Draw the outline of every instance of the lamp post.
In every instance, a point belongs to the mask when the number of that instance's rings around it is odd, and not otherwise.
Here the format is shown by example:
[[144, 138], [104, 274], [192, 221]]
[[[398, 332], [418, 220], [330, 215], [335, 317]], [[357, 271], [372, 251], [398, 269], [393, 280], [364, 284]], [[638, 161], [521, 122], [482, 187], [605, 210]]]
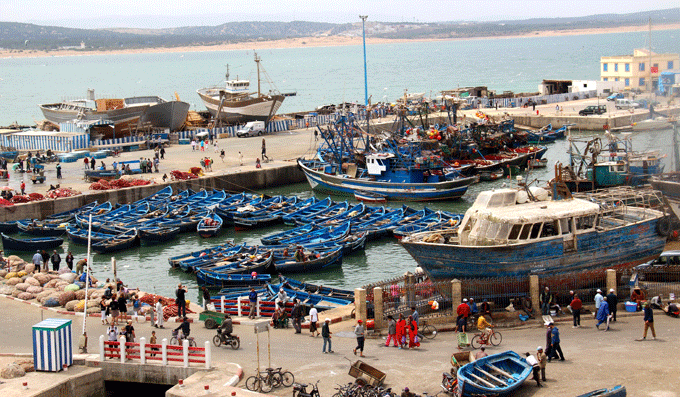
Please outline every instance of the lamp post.
[[363, 15], [358, 16], [361, 18], [362, 22], [363, 47], [364, 65], [365, 95], [365, 106], [368, 106], [367, 82], [367, 73], [366, 52], [365, 29], [365, 22], [368, 17], [369, 16]]

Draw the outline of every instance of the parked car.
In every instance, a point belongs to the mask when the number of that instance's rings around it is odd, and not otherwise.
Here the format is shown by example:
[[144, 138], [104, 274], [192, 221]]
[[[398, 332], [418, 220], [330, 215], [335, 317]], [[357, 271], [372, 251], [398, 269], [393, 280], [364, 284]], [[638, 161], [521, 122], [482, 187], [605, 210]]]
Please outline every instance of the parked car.
[[265, 125], [264, 121], [251, 121], [253, 122], [248, 122], [245, 126], [237, 130], [237, 136], [240, 137], [254, 136], [256, 135], [261, 136], [265, 131]]
[[624, 98], [624, 94], [622, 93], [614, 93], [607, 97], [607, 101], [614, 101], [617, 99], [622, 99]]
[[590, 115], [595, 114], [603, 114], [607, 112], [607, 108], [606, 105], [591, 105], [593, 106], [588, 106], [585, 108], [579, 111], [579, 115], [582, 116]]
[[616, 109], [632, 109], [641, 107], [641, 105], [640, 104], [629, 99], [616, 99], [615, 104]]
[[680, 250], [671, 250], [662, 252], [658, 258], [637, 266], [634, 269], [638, 272], [639, 280], [642, 281], [676, 281], [680, 281]]

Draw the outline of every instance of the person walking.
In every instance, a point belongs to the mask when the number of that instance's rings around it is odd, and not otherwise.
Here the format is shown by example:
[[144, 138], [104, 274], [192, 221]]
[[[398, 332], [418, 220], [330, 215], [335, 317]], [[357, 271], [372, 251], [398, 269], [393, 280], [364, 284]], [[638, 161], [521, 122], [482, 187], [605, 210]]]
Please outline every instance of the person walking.
[[533, 378], [536, 382], [537, 387], [542, 387], [541, 382], [540, 384], [539, 373], [540, 367], [538, 362], [536, 358], [528, 352], [525, 353], [526, 358], [526, 362], [532, 366], [532, 370]]
[[392, 315], [388, 315], [388, 334], [385, 345], [387, 347], [389, 347], [390, 342], [392, 339], [394, 347], [398, 347], [398, 344], [396, 334], [397, 333], [396, 328], [396, 322], [393, 316]]
[[549, 328], [551, 331], [551, 351], [548, 357], [548, 362], [550, 362], [551, 358], [559, 358], [561, 362], [565, 360], [560, 344], [560, 340], [559, 329], [553, 324], [555, 323], [550, 323]]
[[61, 167], [60, 163], [57, 163], [56, 168], [56, 175], [57, 179], [62, 179], [62, 174]]
[[122, 291], [118, 294], [118, 298], [117, 300], [119, 313], [120, 311], [119, 319], [121, 323], [125, 323], [124, 317], [127, 313], [127, 300], [125, 294], [126, 293]]
[[26, 186], [24, 181], [22, 179], [21, 185], [20, 183], [20, 187], [21, 195], [25, 195], [25, 188]]
[[117, 294], [113, 294], [110, 301], [108, 306], [109, 312], [112, 318], [111, 325], [116, 325], [117, 323], [120, 312], [119, 313], [118, 307]]
[[256, 292], [254, 288], [250, 288], [249, 298], [249, 302], [250, 308], [248, 318], [250, 319], [254, 319], [256, 314], [256, 309], [258, 298], [257, 292]]
[[52, 264], [53, 271], [58, 271], [60, 266], [61, 258], [59, 254], [58, 254], [56, 250], [54, 250], [52, 255], [50, 258], [50, 260]]
[[545, 352], [548, 357], [550, 357], [552, 352], [552, 335], [551, 331], [550, 324], [546, 324], [546, 347]]
[[192, 151], [195, 151], [196, 147], [196, 142], [195, 140], [191, 140], [191, 145]]
[[406, 329], [406, 321], [402, 313], [400, 313], [398, 319], [396, 323], [396, 336], [397, 342], [399, 349], [403, 349], [402, 348], [406, 343], [405, 335]]
[[310, 319], [310, 327], [309, 325], [310, 332], [312, 337], [318, 336], [319, 334], [317, 327], [318, 319], [318, 311], [314, 305], [311, 305], [311, 308], [309, 313]]
[[603, 300], [603, 297], [601, 289], [597, 289], [596, 294], [594, 297], [595, 308], [596, 310], [594, 314], [595, 318], [596, 317], [600, 307]]
[[644, 323], [645, 323], [643, 336], [642, 340], [646, 340], [647, 333], [648, 329], [651, 329], [653, 339], [656, 340], [656, 335], [654, 326], [653, 311], [652, 307], [650, 302], [646, 302], [643, 309], [644, 313]]
[[327, 343], [328, 345], [328, 353], [333, 353], [331, 341], [331, 335], [332, 333], [329, 328], [331, 322], [331, 318], [326, 318], [323, 325], [322, 326], [322, 330], [321, 334], [323, 338], [323, 347], [322, 351], [324, 354], [327, 353], [326, 348]]
[[303, 312], [303, 308], [300, 304], [298, 298], [293, 300], [294, 305], [291, 314], [293, 326], [296, 334], [301, 334], [301, 327], [303, 316], [304, 318]]
[[603, 323], [607, 322], [605, 331], [609, 331], [609, 315], [610, 315], [608, 302], [606, 297], [604, 297], [597, 312], [596, 317], [598, 321], [596, 327], [599, 331], [599, 326]]
[[461, 304], [459, 304], [456, 310], [457, 314], [457, 318], [456, 322], [457, 326], [457, 332], [466, 332], [467, 325], [467, 321], [470, 313], [470, 308], [467, 302], [468, 302], [467, 298], [464, 298]]
[[185, 287], [180, 283], [179, 283], [175, 293], [176, 293], [176, 303], [178, 307], [178, 313], [177, 311], [178, 316], [185, 317], [186, 317], [186, 299], [185, 295], [187, 291], [186, 287]]
[[89, 158], [87, 157], [85, 157], [83, 161], [85, 169], [88, 169], [89, 167]]
[[73, 268], [74, 257], [71, 251], [68, 251], [68, 252], [65, 259], [67, 265], [69, 269], [70, 270], [71, 270], [72, 272]]
[[418, 325], [417, 321], [412, 317], [414, 316], [409, 316], [407, 320], [407, 325], [409, 336], [409, 346], [408, 344], [409, 350], [420, 346], [420, 342], [418, 338]]
[[222, 162], [224, 163], [225, 154], [225, 150], [223, 148], [220, 152], [220, 157]]
[[611, 321], [617, 322], [616, 321], [616, 317], [618, 301], [618, 298], [616, 294], [614, 289], [610, 289], [608, 294], [606, 298], [609, 306], [609, 310], [611, 315]]
[[90, 161], [91, 169], [94, 170], [95, 170], [96, 162], [96, 160], [93, 156]]
[[160, 159], [164, 159], [164, 156], [166, 152], [164, 147], [161, 147], [160, 152], [159, 150], [160, 154]]
[[263, 162], [266, 157], [268, 163], [269, 159], [267, 155], [266, 154], [266, 143], [264, 137], [262, 140], [262, 144], [261, 155]]
[[163, 307], [161, 299], [159, 297], [155, 305], [155, 309], [156, 321], [154, 325], [154, 327], [159, 328], [164, 328], [163, 324], [164, 318]]
[[32, 262], [34, 266], [34, 272], [36, 273], [40, 272], [41, 268], [42, 260], [42, 255], [40, 254], [40, 250], [37, 250], [35, 254], [34, 254], [32, 258]]
[[354, 333], [356, 337], [357, 341], [357, 346], [353, 350], [354, 355], [356, 355], [358, 349], [360, 352], [360, 357], [364, 357], [363, 350], [364, 352], [364, 344], [365, 340], [364, 333], [364, 327], [361, 319], [357, 320], [357, 325], [355, 326]]
[[539, 364], [541, 375], [541, 379], [544, 383], [546, 380], [546, 375], [545, 375], [547, 363], [547, 356], [544, 352], [542, 348], [543, 347], [538, 346], [537, 351], [536, 357]]
[[571, 302], [569, 306], [570, 306], [572, 312], [573, 320], [573, 328], [581, 327], [580, 326], [580, 315], [582, 307], [582, 302], [578, 296], [578, 294], [574, 294]]
[[239, 160], [240, 166], [243, 166], [243, 155], [239, 150]]
[[211, 297], [209, 292], [207, 288], [205, 287], [206, 286], [202, 287], [203, 307], [204, 310], [207, 310], [207, 306], [211, 301]]

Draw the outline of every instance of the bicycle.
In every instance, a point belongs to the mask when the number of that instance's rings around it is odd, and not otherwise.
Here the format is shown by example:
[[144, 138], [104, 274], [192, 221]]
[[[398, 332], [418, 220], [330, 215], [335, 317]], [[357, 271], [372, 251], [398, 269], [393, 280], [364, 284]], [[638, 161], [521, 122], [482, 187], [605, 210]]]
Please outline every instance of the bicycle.
[[247, 379], [245, 384], [247, 389], [253, 391], [259, 391], [263, 393], [267, 393], [271, 391], [274, 387], [278, 387], [282, 383], [282, 378], [280, 374], [277, 375], [270, 367], [267, 370], [259, 372], [257, 374], [252, 376]]
[[280, 379], [279, 383], [285, 387], [289, 387], [292, 386], [295, 380], [294, 375], [289, 371], [281, 371], [283, 367], [278, 367], [274, 369], [272, 368], [267, 368], [267, 371], [271, 371], [273, 376], [278, 380]]
[[433, 339], [435, 338], [437, 334], [437, 330], [435, 326], [430, 324], [428, 324], [426, 320], [422, 320], [421, 323], [422, 324], [419, 328], [419, 335], [418, 335], [421, 340], [424, 338]]
[[173, 330], [172, 332], [172, 336], [170, 340], [170, 344], [173, 345], [181, 345], [180, 341], [184, 339], [187, 339], [189, 342], [189, 346], [192, 347], [197, 347], [197, 343], [196, 343], [194, 338], [190, 336], [186, 338], [177, 336], [179, 335], [177, 330]]
[[497, 346], [502, 342], [502, 336], [500, 332], [496, 332], [492, 326], [491, 331], [488, 335], [485, 333], [479, 333], [474, 336], [471, 342], [473, 348], [477, 349], [484, 345], [488, 345]]

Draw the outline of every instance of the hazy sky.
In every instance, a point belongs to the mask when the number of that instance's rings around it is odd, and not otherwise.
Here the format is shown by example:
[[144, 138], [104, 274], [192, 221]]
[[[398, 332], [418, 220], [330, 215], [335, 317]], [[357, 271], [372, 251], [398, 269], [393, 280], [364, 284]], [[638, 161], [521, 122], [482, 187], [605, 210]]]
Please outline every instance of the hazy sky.
[[657, 0], [651, 1], [629, 0], [514, 0], [338, 0], [28, 0], [0, 0], [0, 21], [23, 22], [81, 28], [121, 27], [156, 28], [204, 25], [215, 25], [235, 21], [288, 21], [297, 20], [342, 23], [358, 21], [358, 14], [367, 14], [372, 21], [402, 22], [429, 22], [467, 20], [482, 21], [506, 19], [523, 19], [535, 17], [566, 17], [610, 13], [623, 13], [674, 8], [680, 5], [679, 0]]

